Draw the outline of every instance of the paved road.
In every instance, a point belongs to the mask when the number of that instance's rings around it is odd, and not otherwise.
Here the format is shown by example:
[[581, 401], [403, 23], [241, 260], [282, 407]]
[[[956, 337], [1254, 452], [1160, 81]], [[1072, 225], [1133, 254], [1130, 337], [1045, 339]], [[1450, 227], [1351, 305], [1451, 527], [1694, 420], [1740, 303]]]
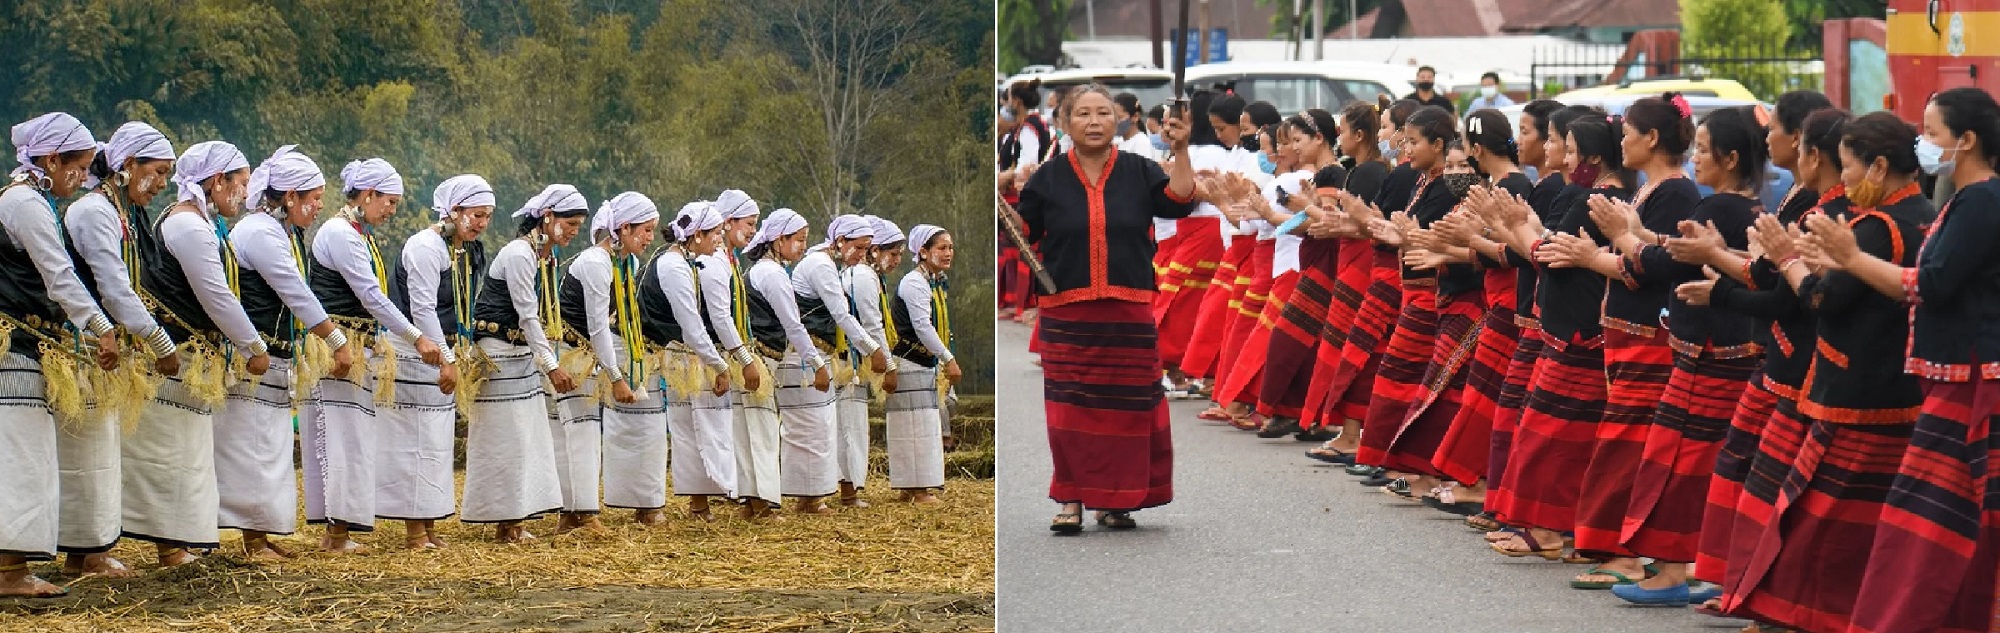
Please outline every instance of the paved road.
[[1271, 440], [1194, 419], [1196, 402], [1174, 404], [1176, 502], [1135, 514], [1143, 527], [1127, 534], [1091, 528], [1079, 537], [1054, 537], [1045, 527], [1058, 508], [1046, 496], [1050, 471], [1039, 372], [1025, 352], [1028, 330], [1008, 322], [998, 327], [998, 624], [1000, 632], [1280, 632], [1581, 633], [1734, 632], [1743, 623], [1703, 616], [1688, 610], [1631, 607], [1606, 592], [1573, 591], [1565, 582], [1584, 567], [1494, 555], [1457, 518], [1360, 487], [1337, 468], [1317, 466], [1301, 454], [1307, 446], [1290, 438]]

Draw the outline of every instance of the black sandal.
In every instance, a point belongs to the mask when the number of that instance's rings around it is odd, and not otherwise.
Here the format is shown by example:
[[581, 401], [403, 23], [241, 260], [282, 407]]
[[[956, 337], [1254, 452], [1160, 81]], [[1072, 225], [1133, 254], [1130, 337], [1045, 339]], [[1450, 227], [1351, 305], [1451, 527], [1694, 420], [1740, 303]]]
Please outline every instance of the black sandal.
[[1112, 529], [1133, 529], [1139, 526], [1128, 512], [1100, 512], [1097, 517], [1098, 524]]
[[1061, 513], [1057, 515], [1050, 525], [1050, 530], [1058, 535], [1073, 535], [1083, 532], [1082, 514], [1079, 512]]

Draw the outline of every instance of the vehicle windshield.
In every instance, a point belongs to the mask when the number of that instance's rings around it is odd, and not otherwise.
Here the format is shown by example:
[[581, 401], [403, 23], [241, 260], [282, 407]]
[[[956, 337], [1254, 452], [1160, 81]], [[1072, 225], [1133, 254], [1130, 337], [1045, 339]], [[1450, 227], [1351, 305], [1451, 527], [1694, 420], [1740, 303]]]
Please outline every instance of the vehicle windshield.
[[[1243, 76], [1235, 79], [1234, 90], [1247, 101], [1266, 101], [1271, 103], [1282, 113], [1288, 115], [1312, 108], [1318, 108], [1337, 113], [1346, 103], [1359, 99], [1373, 101], [1378, 94], [1387, 93], [1387, 88], [1373, 81], [1337, 79], [1313, 76]], [[1217, 79], [1224, 83], [1228, 79]]]
[[[1103, 86], [1114, 96], [1120, 93], [1129, 92], [1135, 95], [1143, 107], [1149, 109], [1153, 106], [1167, 103], [1172, 97], [1172, 84], [1170, 79], [1098, 77], [1094, 80]], [[1087, 85], [1088, 81], [1045, 82], [1043, 86], [1045, 92], [1058, 87]]]

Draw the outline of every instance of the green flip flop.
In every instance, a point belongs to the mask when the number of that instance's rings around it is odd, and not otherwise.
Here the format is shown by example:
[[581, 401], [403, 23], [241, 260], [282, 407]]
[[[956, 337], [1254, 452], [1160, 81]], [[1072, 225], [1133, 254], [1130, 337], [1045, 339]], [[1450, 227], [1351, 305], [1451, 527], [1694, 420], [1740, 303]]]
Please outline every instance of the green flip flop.
[[1631, 584], [1636, 581], [1619, 572], [1597, 568], [1593, 568], [1583, 574], [1584, 576], [1595, 575], [1609, 576], [1618, 579], [1613, 582], [1571, 580], [1569, 584], [1573, 589], [1592, 590], [1607, 590], [1616, 585]]

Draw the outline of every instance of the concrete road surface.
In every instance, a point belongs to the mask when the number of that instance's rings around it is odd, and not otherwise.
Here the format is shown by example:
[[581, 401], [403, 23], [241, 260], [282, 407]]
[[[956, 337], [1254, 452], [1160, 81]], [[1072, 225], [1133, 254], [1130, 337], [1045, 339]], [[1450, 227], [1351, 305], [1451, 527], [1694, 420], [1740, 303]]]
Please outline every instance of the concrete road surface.
[[1026, 352], [1028, 328], [1004, 322], [997, 333], [998, 553], [998, 626], [1001, 633], [1334, 632], [1521, 633], [1734, 632], [1745, 623], [1700, 615], [1688, 609], [1631, 607], [1607, 592], [1571, 590], [1566, 582], [1586, 567], [1531, 559], [1508, 559], [1490, 552], [1461, 519], [1358, 486], [1353, 477], [1302, 456], [1308, 445], [1293, 439], [1263, 440], [1245, 432], [1196, 420], [1197, 402], [1173, 404], [1176, 496], [1172, 504], [1134, 514], [1141, 528], [1116, 534], [1093, 525], [1078, 537], [1055, 537], [1046, 527], [1058, 507], [1046, 497], [1050, 472], [1039, 370]]

